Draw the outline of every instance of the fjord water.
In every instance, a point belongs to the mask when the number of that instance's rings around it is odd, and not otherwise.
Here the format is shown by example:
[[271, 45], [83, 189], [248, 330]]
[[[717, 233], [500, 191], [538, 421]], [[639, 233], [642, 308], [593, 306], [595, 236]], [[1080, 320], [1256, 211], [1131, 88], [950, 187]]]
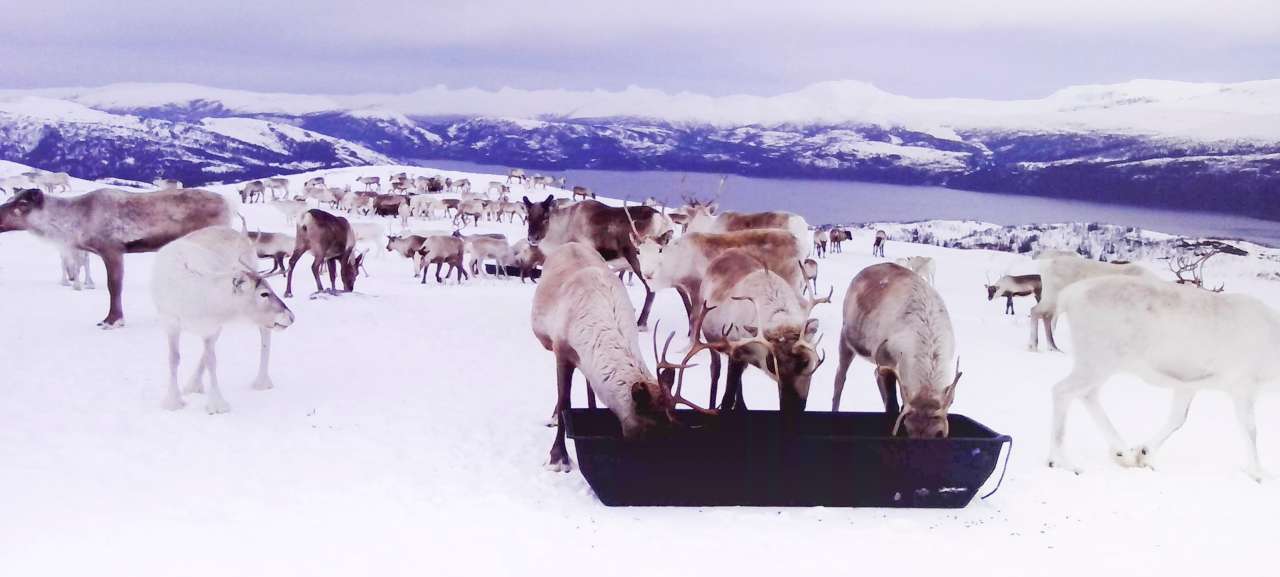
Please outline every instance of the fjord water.
[[[914, 186], [848, 181], [758, 178], [729, 175], [719, 201], [723, 207], [740, 211], [788, 210], [804, 216], [811, 224], [878, 222], [906, 222], [931, 219], [975, 220], [1005, 225], [1065, 222], [1101, 222], [1179, 235], [1237, 238], [1280, 247], [1280, 222], [1217, 213], [1193, 212], [1018, 195], [973, 192], [932, 186]], [[651, 196], [674, 207], [680, 204], [681, 194], [695, 194], [704, 199], [715, 195], [721, 178], [720, 174], [656, 171], [566, 170], [546, 173], [567, 178], [569, 185], [585, 185], [600, 194], [639, 202]], [[505, 173], [509, 167], [445, 160], [423, 160], [415, 163], [450, 170]]]

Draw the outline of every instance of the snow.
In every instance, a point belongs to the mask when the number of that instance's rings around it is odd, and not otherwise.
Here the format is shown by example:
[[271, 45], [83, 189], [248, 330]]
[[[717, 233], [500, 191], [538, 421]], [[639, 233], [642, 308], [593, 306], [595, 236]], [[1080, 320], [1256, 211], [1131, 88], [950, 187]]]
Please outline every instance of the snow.
[[220, 118], [206, 118], [201, 121], [202, 126], [213, 132], [286, 155], [291, 153], [290, 142], [321, 141], [331, 143], [345, 158], [353, 163], [385, 163], [389, 161], [386, 157], [364, 146], [289, 125], [250, 118], [224, 117]]
[[[0, 568], [7, 575], [286, 575], [557, 574], [603, 570], [612, 574], [809, 574], [856, 571], [1006, 575], [1078, 575], [1105, 566], [1109, 573], [1149, 574], [1256, 573], [1269, 562], [1270, 525], [1280, 505], [1276, 482], [1255, 484], [1242, 473], [1243, 447], [1228, 399], [1210, 392], [1197, 399], [1188, 422], [1157, 456], [1158, 470], [1124, 470], [1111, 463], [1100, 434], [1080, 408], [1073, 411], [1067, 447], [1085, 472], [1078, 476], [1046, 468], [1050, 387], [1070, 370], [1070, 355], [1025, 352], [1026, 319], [1001, 315], [1003, 303], [986, 301], [984, 272], [1034, 266], [1020, 255], [888, 242], [888, 258], [923, 254], [938, 259], [937, 284], [953, 317], [964, 373], [954, 409], [1016, 439], [1004, 485], [993, 497], [960, 510], [714, 508], [710, 509], [610, 509], [599, 504], [578, 472], [565, 475], [542, 470], [554, 432], [542, 426], [554, 403], [552, 359], [528, 329], [532, 285], [495, 280], [419, 285], [405, 260], [381, 251], [367, 262], [373, 276], [357, 281], [358, 294], [324, 299], [291, 298], [298, 322], [274, 338], [273, 391], [251, 391], [258, 351], [256, 329], [228, 327], [218, 347], [220, 379], [232, 412], [209, 417], [196, 395], [177, 413], [160, 410], [166, 375], [165, 341], [147, 291], [154, 255], [127, 256], [126, 328], [106, 333], [93, 326], [107, 307], [105, 290], [74, 292], [56, 285], [56, 251], [28, 234], [0, 234], [0, 300], [8, 329], [0, 333], [0, 463]], [[1104, 403], [1128, 441], [1136, 444], [1159, 428], [1170, 393], [1120, 377], [1103, 390]], [[870, 263], [871, 230], [856, 230], [844, 253], [821, 260], [819, 285], [835, 284], [837, 304], [852, 275]], [[470, 178], [475, 189], [501, 176], [382, 165], [291, 175], [294, 182], [323, 173], [332, 185], [352, 184], [357, 174], [407, 172]], [[1263, 395], [1258, 406], [1262, 462], [1280, 469], [1280, 401]], [[857, 361], [844, 397], [845, 410], [876, 410], [879, 404], [868, 363]], [[1227, 280], [1228, 291], [1248, 293], [1280, 307], [1277, 285], [1243, 269]], [[776, 392], [757, 371], [749, 370], [744, 393], [755, 408], [776, 408]], [[809, 410], [827, 409], [835, 363], [833, 356], [814, 377]], [[251, 229], [288, 231], [280, 214], [264, 205], [242, 207]], [[678, 297], [669, 291], [658, 295], [653, 315], [667, 328], [685, 325]], [[841, 323], [838, 304], [817, 307], [829, 351]], [[706, 372], [689, 373], [690, 398], [706, 398]], [[478, 230], [522, 237], [522, 225], [484, 223]], [[182, 377], [189, 375], [199, 345], [186, 340]], [[313, 287], [304, 261], [294, 280], [301, 296]], [[446, 221], [420, 221], [413, 228], [452, 231]], [[961, 235], [982, 223], [937, 224]], [[575, 384], [575, 405], [585, 405], [581, 377]], [[95, 280], [105, 285], [101, 264], [93, 262]], [[231, 183], [211, 188], [228, 193], [241, 185]], [[76, 193], [94, 184], [74, 181]]]
[[220, 89], [187, 84], [115, 84], [102, 87], [0, 92], [0, 98], [28, 95], [67, 99], [102, 110], [123, 110], [216, 101], [232, 112], [299, 115], [340, 110], [356, 110], [413, 116], [476, 115], [528, 120], [544, 116], [571, 118], [635, 117], [729, 126], [859, 122], [908, 128], [948, 140], [961, 140], [956, 129], [989, 129], [1011, 131], [1101, 131], [1194, 139], [1198, 141], [1242, 140], [1274, 141], [1280, 138], [1280, 79], [1233, 83], [1194, 83], [1140, 79], [1118, 84], [1067, 87], [1040, 99], [992, 100], [950, 98], [913, 98], [892, 94], [865, 82], [843, 80], [817, 83], [792, 92], [768, 96], [744, 95], [711, 96], [686, 92], [672, 93], [632, 86], [618, 91], [527, 90], [508, 88], [492, 91], [469, 88], [456, 89], [440, 85], [401, 94], [301, 95]]

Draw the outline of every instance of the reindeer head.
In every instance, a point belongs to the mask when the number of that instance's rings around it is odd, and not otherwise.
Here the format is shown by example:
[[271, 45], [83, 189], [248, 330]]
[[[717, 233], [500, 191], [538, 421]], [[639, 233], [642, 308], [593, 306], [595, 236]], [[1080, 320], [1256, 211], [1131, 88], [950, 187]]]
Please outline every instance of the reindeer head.
[[264, 328], [281, 329], [287, 328], [293, 324], [295, 318], [292, 312], [276, 294], [270, 285], [258, 275], [250, 270], [244, 270], [236, 273], [231, 277], [230, 288], [233, 297], [242, 302], [245, 312], [252, 322]]
[[29, 227], [28, 218], [31, 213], [42, 209], [44, 205], [44, 194], [38, 189], [26, 189], [16, 193], [14, 197], [4, 204], [0, 204], [0, 232], [5, 232], [17, 230], [25, 230]]
[[531, 245], [536, 245], [545, 238], [549, 227], [551, 214], [555, 207], [555, 199], [553, 195], [548, 195], [544, 201], [534, 204], [526, 195], [522, 199], [528, 216], [527, 229], [527, 237]]
[[755, 324], [740, 327], [748, 336], [744, 338], [729, 339], [733, 327], [726, 327], [723, 333], [725, 347], [723, 351], [733, 359], [753, 365], [770, 375], [779, 387], [780, 409], [785, 413], [801, 412], [805, 409], [812, 376], [825, 360], [825, 355], [818, 353], [820, 338], [817, 334], [819, 323], [817, 319], [807, 318], [808, 314], [817, 304], [830, 302], [831, 292], [827, 297], [805, 302], [804, 320], [789, 319], [768, 328], [763, 324], [768, 320], [753, 297], [732, 297], [736, 300], [751, 302], [755, 308]]
[[353, 249], [345, 258], [341, 259], [341, 275], [345, 292], [352, 292], [365, 256], [369, 249], [363, 251], [357, 252]]
[[880, 371], [890, 371], [897, 379], [902, 406], [892, 431], [892, 435], [897, 435], [899, 429], [905, 425], [907, 436], [914, 438], [945, 438], [949, 435], [948, 412], [954, 400], [956, 387], [962, 375], [957, 358], [954, 372], [947, 374], [942, 361], [929, 354], [919, 356], [907, 355], [899, 362], [889, 343], [885, 340], [873, 355]]
[[998, 290], [998, 286], [994, 284], [991, 284], [991, 281], [989, 273], [986, 276], [987, 283], [985, 285], [987, 292], [989, 301], [993, 300]]

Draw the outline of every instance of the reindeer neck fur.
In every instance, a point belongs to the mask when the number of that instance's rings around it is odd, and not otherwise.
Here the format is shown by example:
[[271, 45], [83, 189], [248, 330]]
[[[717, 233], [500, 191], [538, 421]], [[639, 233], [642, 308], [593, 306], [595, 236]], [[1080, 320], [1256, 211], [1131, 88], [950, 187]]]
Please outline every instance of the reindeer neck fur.
[[944, 304], [928, 291], [924, 283], [911, 283], [908, 296], [901, 311], [899, 330], [888, 339], [889, 351], [893, 354], [898, 365], [898, 372], [905, 377], [900, 381], [905, 388], [917, 383], [933, 384], [934, 391], [909, 391], [910, 396], [922, 399], [937, 397], [954, 378], [953, 358], [954, 354], [954, 340], [949, 316]]
[[601, 282], [581, 283], [571, 289], [574, 294], [566, 302], [575, 304], [561, 310], [572, 317], [564, 325], [570, 327], [566, 335], [567, 343], [578, 355], [578, 367], [585, 375], [589, 384], [606, 405], [621, 417], [634, 413], [634, 403], [631, 396], [631, 385], [638, 382], [652, 382], [656, 380], [644, 364], [638, 346], [638, 335], [634, 321], [635, 313], [625, 293], [608, 272], [591, 271], [602, 276]]
[[61, 198], [45, 194], [42, 209], [31, 212], [27, 218], [28, 231], [44, 239], [64, 244], [81, 245], [83, 233], [89, 229], [86, 225], [91, 213], [85, 195], [72, 198]]

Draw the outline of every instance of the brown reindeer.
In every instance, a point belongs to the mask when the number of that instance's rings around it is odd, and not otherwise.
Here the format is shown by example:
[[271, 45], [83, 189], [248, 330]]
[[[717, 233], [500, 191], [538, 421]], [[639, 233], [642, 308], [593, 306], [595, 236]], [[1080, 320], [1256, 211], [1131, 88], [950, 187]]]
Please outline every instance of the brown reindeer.
[[1005, 314], [1011, 315], [1015, 314], [1013, 299], [1016, 296], [1025, 296], [1034, 295], [1036, 302], [1040, 303], [1042, 295], [1041, 276], [1037, 274], [1031, 275], [1020, 275], [1014, 276], [1006, 275], [997, 280], [995, 284], [986, 284], [989, 302], [997, 296], [1002, 296], [1006, 298]]
[[317, 293], [325, 293], [320, 274], [321, 265], [327, 264], [330, 280], [330, 294], [338, 294], [335, 276], [339, 264], [344, 285], [343, 293], [353, 291], [359, 268], [363, 262], [364, 254], [356, 251], [356, 235], [346, 218], [333, 215], [318, 209], [312, 209], [302, 215], [297, 226], [296, 245], [289, 261], [285, 297], [292, 298], [292, 279], [298, 260], [308, 252], [313, 255], [312, 271], [317, 287]]
[[469, 278], [464, 262], [465, 248], [465, 243], [462, 238], [445, 235], [434, 235], [427, 238], [419, 251], [422, 269], [421, 274], [421, 283], [425, 285], [427, 278], [426, 270], [434, 262], [437, 266], [435, 277], [438, 283], [444, 283], [440, 275], [443, 264], [448, 264], [450, 268], [445, 278], [457, 271], [457, 282], [461, 283], [464, 278]]
[[527, 196], [522, 199], [528, 213], [527, 238], [532, 245], [540, 247], [548, 255], [561, 245], [570, 242], [582, 242], [594, 247], [606, 261], [623, 258], [641, 278], [646, 290], [646, 299], [637, 323], [639, 327], [646, 327], [654, 296], [642, 274], [638, 247], [648, 238], [664, 246], [673, 234], [669, 220], [649, 206], [612, 207], [593, 200], [588, 200], [562, 208], [556, 207], [554, 196], [549, 195], [542, 202], [534, 203]]
[[588, 198], [592, 199], [596, 198], [596, 194], [592, 190], [587, 187], [581, 186], [573, 186], [571, 200], [575, 201], [580, 200], [587, 200]]
[[874, 237], [872, 253], [873, 257], [877, 256], [883, 258], [886, 256], [884, 250], [888, 237], [887, 233], [883, 230], [877, 230]]
[[532, 276], [532, 271], [543, 264], [545, 257], [541, 249], [530, 244], [526, 238], [515, 244], [512, 250], [513, 256], [513, 264], [519, 268], [522, 285], [527, 277], [536, 284], [537, 280]]
[[248, 237], [254, 244], [257, 258], [273, 258], [273, 268], [264, 275], [270, 276], [276, 273], [285, 274], [288, 270], [285, 263], [285, 258], [291, 254], [296, 245], [296, 240], [293, 236], [281, 233], [265, 232], [249, 232]]
[[52, 197], [34, 188], [19, 192], [0, 207], [0, 232], [25, 230], [61, 245], [92, 252], [102, 259], [106, 269], [110, 304], [107, 315], [98, 325], [106, 329], [123, 326], [122, 292], [125, 254], [151, 252], [190, 232], [210, 226], [231, 224], [232, 209], [222, 195], [199, 189], [181, 189], [138, 194], [109, 189], [101, 189], [71, 198]]

